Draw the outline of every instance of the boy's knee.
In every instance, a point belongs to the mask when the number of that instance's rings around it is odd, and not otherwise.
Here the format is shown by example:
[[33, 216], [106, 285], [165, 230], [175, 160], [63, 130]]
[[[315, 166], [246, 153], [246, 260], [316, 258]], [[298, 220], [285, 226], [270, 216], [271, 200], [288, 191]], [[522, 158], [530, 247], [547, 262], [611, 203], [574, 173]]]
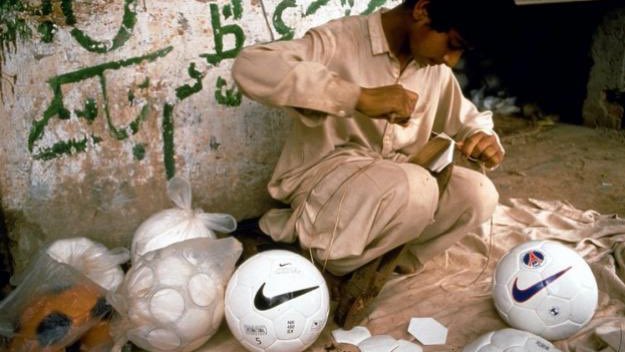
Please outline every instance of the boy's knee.
[[467, 179], [467, 183], [461, 192], [461, 196], [466, 202], [469, 208], [469, 210], [480, 223], [485, 221], [491, 217], [499, 200], [499, 194], [491, 180], [483, 174], [475, 173], [473, 176]]
[[[406, 175], [405, 183], [397, 186], [397, 191], [405, 194], [407, 198], [404, 211], [409, 214], [413, 214], [415, 220], [423, 221], [423, 218], [433, 219], [436, 210], [438, 206], [439, 192], [437, 181], [429, 172], [421, 167], [414, 165], [409, 165]], [[404, 170], [407, 170], [404, 165]]]

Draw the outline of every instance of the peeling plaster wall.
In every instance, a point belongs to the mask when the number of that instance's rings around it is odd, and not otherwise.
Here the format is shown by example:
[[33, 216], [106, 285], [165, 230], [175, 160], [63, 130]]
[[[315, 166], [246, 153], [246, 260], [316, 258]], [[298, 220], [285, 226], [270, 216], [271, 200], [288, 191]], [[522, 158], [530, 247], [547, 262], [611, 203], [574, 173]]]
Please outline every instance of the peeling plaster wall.
[[290, 125], [289, 119], [277, 110], [264, 107], [241, 96], [230, 76], [232, 60], [244, 45], [302, 36], [308, 28], [348, 14], [370, 13], [381, 6], [392, 7], [400, 1], [370, 0], [365, 1], [343, 0], [217, 0], [102, 0], [96, 1], [42, 0], [32, 4], [40, 9], [30, 20], [35, 34], [31, 40], [17, 45], [16, 51], [7, 54], [2, 69], [2, 103], [0, 113], [0, 195], [18, 273], [28, 259], [44, 242], [64, 237], [87, 236], [111, 247], [129, 246], [134, 231], [139, 224], [156, 211], [173, 206], [165, 196], [166, 179], [174, 175], [184, 176], [192, 182], [195, 206], [210, 212], [229, 212], [239, 219], [256, 217], [272, 206], [266, 185]]
[[608, 13], [594, 35], [592, 50], [592, 57], [594, 62], [587, 85], [587, 96], [584, 102], [583, 112], [584, 124], [593, 127], [598, 126], [619, 129], [625, 129], [625, 6]]

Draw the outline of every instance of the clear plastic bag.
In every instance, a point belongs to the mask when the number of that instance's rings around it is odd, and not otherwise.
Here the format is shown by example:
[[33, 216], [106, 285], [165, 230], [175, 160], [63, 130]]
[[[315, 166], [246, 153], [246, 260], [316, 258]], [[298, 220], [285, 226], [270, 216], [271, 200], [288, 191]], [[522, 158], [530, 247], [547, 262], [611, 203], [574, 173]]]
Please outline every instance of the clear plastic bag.
[[138, 258], [129, 271], [117, 292], [108, 296], [109, 300], [119, 315], [112, 323], [112, 333], [116, 342], [113, 351], [120, 351], [123, 345], [129, 340], [143, 349], [151, 351], [185, 352], [195, 350], [206, 342], [217, 330], [223, 318], [225, 287], [234, 270], [236, 262], [243, 250], [239, 241], [231, 237], [222, 239], [198, 238], [184, 241], [150, 252]]
[[174, 243], [194, 238], [216, 238], [216, 232], [228, 233], [236, 230], [236, 221], [230, 214], [206, 213], [199, 209], [192, 209], [192, 200], [191, 187], [188, 181], [179, 177], [174, 177], [168, 182], [167, 189], [168, 196], [177, 207], [158, 212], [143, 222], [135, 232], [131, 247], [132, 262], [135, 263], [139, 257], [151, 251], [163, 248]]
[[105, 290], [69, 265], [54, 260], [42, 250], [25, 272], [19, 286], [4, 300], [0, 304], [0, 334], [8, 338], [8, 345], [3, 349], [12, 352], [49, 351], [59, 351], [75, 342], [86, 332], [111, 314], [112, 308], [105, 299]]
[[46, 252], [54, 259], [59, 262], [67, 264], [71, 266], [108, 291], [115, 291], [124, 279], [124, 273], [120, 265], [129, 260], [129, 251], [125, 248], [117, 248], [110, 250], [104, 245], [83, 237], [73, 238], [58, 240], [47, 247]]

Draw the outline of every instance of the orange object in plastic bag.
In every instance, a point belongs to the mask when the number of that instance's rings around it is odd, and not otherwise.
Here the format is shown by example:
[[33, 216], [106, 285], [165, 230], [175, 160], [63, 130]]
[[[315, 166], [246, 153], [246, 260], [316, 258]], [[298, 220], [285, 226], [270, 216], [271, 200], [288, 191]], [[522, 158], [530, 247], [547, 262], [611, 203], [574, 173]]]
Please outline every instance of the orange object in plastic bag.
[[80, 339], [80, 351], [91, 352], [106, 352], [111, 351], [114, 342], [111, 335], [110, 326], [110, 322], [107, 320], [103, 320], [84, 334]]
[[80, 338], [86, 332], [95, 326], [105, 317], [110, 316], [112, 308], [105, 299], [105, 291], [99, 286], [69, 266], [50, 259], [46, 254], [39, 257], [22, 283], [0, 305], [0, 323], [1, 327], [12, 326], [12, 332], [0, 331], [9, 338], [8, 352], [51, 352], [62, 351]]

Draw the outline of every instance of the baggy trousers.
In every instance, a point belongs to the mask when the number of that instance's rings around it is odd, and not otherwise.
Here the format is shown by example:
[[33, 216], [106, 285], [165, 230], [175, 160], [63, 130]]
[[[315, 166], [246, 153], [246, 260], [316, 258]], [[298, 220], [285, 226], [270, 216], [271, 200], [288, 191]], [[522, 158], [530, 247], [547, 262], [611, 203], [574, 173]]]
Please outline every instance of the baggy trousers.
[[[407, 243], [408, 249], [401, 265], [415, 270], [429, 259], [443, 252], [492, 216], [498, 201], [498, 194], [493, 184], [485, 175], [463, 167], [455, 166], [446, 190], [440, 197], [436, 179], [424, 168], [414, 164], [366, 156], [343, 155], [335, 157], [316, 166], [301, 183], [291, 203], [292, 213], [289, 223], [294, 224], [294, 230], [303, 249], [310, 251], [317, 261], [321, 262], [328, 271], [335, 275], [344, 275], [399, 246]], [[261, 219], [261, 228], [273, 237], [270, 216]]]

